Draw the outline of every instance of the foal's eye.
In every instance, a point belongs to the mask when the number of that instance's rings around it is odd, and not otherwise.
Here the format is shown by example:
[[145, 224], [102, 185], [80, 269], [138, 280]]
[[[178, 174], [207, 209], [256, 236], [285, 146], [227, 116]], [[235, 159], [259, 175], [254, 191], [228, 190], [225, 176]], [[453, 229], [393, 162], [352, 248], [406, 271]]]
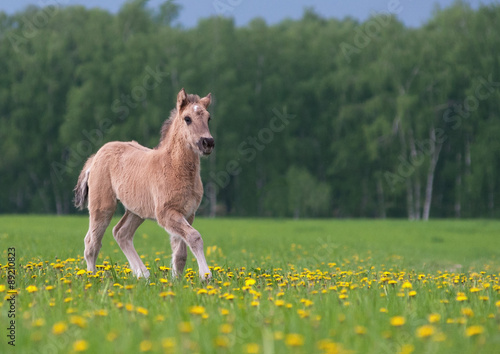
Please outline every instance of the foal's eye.
[[208, 122], [212, 121], [211, 120], [211, 116], [208, 117]]
[[189, 125], [192, 123], [192, 119], [188, 116], [187, 115], [184, 119], [188, 126]]

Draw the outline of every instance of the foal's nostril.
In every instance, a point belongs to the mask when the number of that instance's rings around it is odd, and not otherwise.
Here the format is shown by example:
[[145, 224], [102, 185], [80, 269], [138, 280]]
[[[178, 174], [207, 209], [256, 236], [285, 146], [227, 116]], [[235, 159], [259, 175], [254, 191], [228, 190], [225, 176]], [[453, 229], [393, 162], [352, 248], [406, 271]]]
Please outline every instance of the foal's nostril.
[[202, 144], [204, 149], [213, 148], [215, 144], [214, 143], [214, 139], [212, 138], [203, 138]]

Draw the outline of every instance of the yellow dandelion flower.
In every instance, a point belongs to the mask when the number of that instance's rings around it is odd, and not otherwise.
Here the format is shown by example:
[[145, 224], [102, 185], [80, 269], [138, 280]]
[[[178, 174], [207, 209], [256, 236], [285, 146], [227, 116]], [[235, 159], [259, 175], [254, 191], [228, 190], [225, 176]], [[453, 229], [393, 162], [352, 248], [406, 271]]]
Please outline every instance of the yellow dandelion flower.
[[153, 345], [151, 341], [147, 340], [142, 340], [139, 347], [140, 352], [147, 352], [152, 350]]
[[473, 317], [474, 315], [474, 313], [472, 309], [470, 308], [462, 308], [461, 310], [461, 314], [468, 317]]
[[178, 326], [180, 332], [183, 333], [188, 333], [192, 332], [193, 328], [190, 322], [180, 322]]
[[386, 308], [380, 308], [379, 312], [380, 311], [382, 313], [388, 313], [388, 309]]
[[297, 312], [300, 318], [305, 318], [309, 317], [310, 314], [309, 311], [301, 309], [298, 309]]
[[300, 334], [290, 333], [292, 334], [288, 334], [285, 339], [285, 344], [288, 346], [292, 347], [296, 347], [303, 346], [304, 342], [304, 337]]
[[274, 302], [275, 306], [280, 307], [284, 306], [285, 305], [285, 301], [283, 300], [277, 300]]
[[484, 331], [484, 327], [482, 326], [476, 325], [465, 328], [467, 329], [465, 333], [467, 337], [475, 336], [483, 333]]
[[399, 327], [405, 324], [406, 322], [405, 318], [401, 316], [395, 316], [390, 318], [390, 322], [391, 326]]
[[460, 302], [462, 302], [468, 300], [467, 296], [464, 293], [460, 292], [457, 295], [456, 300]]
[[198, 295], [202, 294], [206, 294], [208, 293], [207, 289], [202, 288], [198, 290], [197, 293]]
[[431, 313], [428, 317], [428, 321], [431, 323], [436, 323], [440, 321], [441, 317], [441, 315], [437, 313]]
[[33, 321], [33, 326], [36, 327], [43, 327], [41, 326], [45, 325], [45, 320], [42, 318], [40, 318]]
[[260, 351], [260, 346], [258, 344], [254, 343], [248, 343], [246, 346], [246, 353], [249, 354], [258, 354]]
[[229, 339], [226, 337], [221, 336], [217, 336], [214, 341], [216, 346], [219, 347], [225, 348], [229, 346]]
[[245, 282], [245, 286], [251, 286], [255, 284], [256, 282], [256, 280], [251, 278], [249, 280], [248, 278]]
[[164, 278], [161, 278], [160, 281], [162, 283], [168, 283], [168, 280]]
[[301, 299], [300, 302], [304, 304], [305, 307], [309, 307], [313, 305], [314, 303], [314, 302], [308, 299]]
[[5, 291], [6, 290], [6, 286], [2, 284], [0, 284], [0, 293]]
[[78, 340], [73, 343], [73, 350], [76, 352], [83, 352], [87, 350], [89, 346], [88, 342], [84, 340]]
[[52, 333], [56, 335], [59, 335], [65, 332], [68, 328], [67, 324], [65, 322], [61, 321], [54, 324], [52, 328]]
[[495, 305], [496, 307], [500, 307], [500, 300], [496, 301]]
[[76, 325], [81, 328], [85, 328], [87, 325], [87, 321], [84, 317], [75, 315], [74, 315], [70, 317], [70, 323]]
[[231, 324], [229, 324], [225, 323], [227, 324], [222, 324], [219, 329], [219, 330], [221, 333], [228, 334], [232, 332], [233, 328]]
[[399, 352], [399, 354], [410, 354], [414, 352], [415, 348], [413, 345], [409, 344], [404, 344]]
[[38, 290], [39, 289], [35, 286], [33, 285], [29, 285], [31, 286], [26, 287], [26, 290], [30, 293], [37, 292]]
[[412, 289], [412, 284], [409, 282], [407, 281], [403, 283], [402, 288], [403, 289]]
[[471, 287], [469, 291], [472, 293], [478, 292], [482, 290], [476, 287]]
[[222, 316], [225, 316], [229, 314], [230, 313], [228, 309], [223, 308], [222, 307], [219, 311]]
[[110, 331], [106, 336], [106, 340], [110, 342], [113, 342], [118, 337], [118, 333], [115, 331]]
[[413, 297], [416, 296], [417, 292], [414, 290], [413, 290], [408, 293], [409, 297]]
[[175, 293], [171, 291], [166, 291], [168, 292], [162, 292], [158, 295], [163, 298], [164, 298], [168, 296], [173, 297], [175, 296]]
[[344, 353], [342, 346], [328, 339], [324, 339], [319, 341], [318, 341], [316, 346], [319, 350], [324, 352], [327, 353]]
[[417, 328], [416, 334], [418, 338], [427, 338], [431, 336], [435, 333], [435, 329], [434, 326], [430, 325], [424, 325]]
[[134, 307], [135, 308], [132, 304], [126, 304], [125, 307], [126, 310], [130, 312], [134, 311]]
[[99, 316], [104, 317], [108, 315], [108, 311], [105, 309], [99, 309], [101, 310], [97, 310], [94, 312], [96, 316]]
[[161, 342], [162, 348], [168, 351], [172, 351], [176, 346], [176, 342], [175, 338], [169, 337], [170, 338], [165, 338], [161, 340]]
[[355, 333], [359, 335], [363, 335], [366, 334], [367, 330], [366, 327], [358, 325], [359, 326], [355, 326], [354, 331]]
[[141, 307], [137, 307], [136, 310], [139, 313], [144, 315], [148, 315], [148, 310], [145, 308]]
[[76, 275], [80, 276], [84, 274], [86, 274], [87, 271], [82, 269], [82, 270], [77, 271]]
[[284, 333], [280, 331], [276, 331], [275, 333], [274, 331], [274, 339], [277, 340], [282, 340], [284, 337]]
[[251, 306], [256, 307], [257, 305], [258, 307], [260, 303], [259, 302], [259, 301], [254, 300], [251, 302]]
[[201, 315], [205, 313], [205, 308], [202, 306], [193, 306], [189, 308], [189, 312], [192, 314], [197, 315]]

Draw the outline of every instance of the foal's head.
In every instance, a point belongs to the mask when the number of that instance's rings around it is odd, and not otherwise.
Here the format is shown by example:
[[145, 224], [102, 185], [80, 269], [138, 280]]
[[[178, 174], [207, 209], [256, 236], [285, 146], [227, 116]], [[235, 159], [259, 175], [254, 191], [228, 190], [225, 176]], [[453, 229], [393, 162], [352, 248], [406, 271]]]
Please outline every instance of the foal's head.
[[181, 135], [193, 151], [200, 155], [209, 155], [213, 150], [215, 144], [213, 138], [210, 133], [209, 128], [210, 114], [207, 109], [211, 102], [211, 93], [201, 99], [196, 95], [187, 95], [182, 88], [177, 97], [176, 110], [173, 111], [170, 119], [166, 123], [162, 129], [162, 141], [166, 135], [166, 131], [175, 126], [176, 132]]

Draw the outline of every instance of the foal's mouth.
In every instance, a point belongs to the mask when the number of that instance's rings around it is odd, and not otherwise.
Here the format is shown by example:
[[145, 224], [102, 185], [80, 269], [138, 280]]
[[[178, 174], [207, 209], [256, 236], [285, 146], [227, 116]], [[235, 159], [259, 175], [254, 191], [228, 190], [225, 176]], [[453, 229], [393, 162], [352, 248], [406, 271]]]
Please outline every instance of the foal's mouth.
[[206, 156], [211, 154], [214, 148], [215, 144], [214, 139], [212, 138], [200, 138], [200, 139], [197, 144], [199, 149], [202, 153], [202, 154]]

